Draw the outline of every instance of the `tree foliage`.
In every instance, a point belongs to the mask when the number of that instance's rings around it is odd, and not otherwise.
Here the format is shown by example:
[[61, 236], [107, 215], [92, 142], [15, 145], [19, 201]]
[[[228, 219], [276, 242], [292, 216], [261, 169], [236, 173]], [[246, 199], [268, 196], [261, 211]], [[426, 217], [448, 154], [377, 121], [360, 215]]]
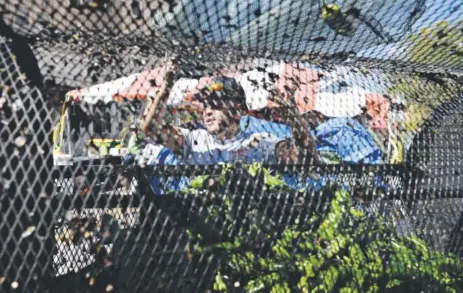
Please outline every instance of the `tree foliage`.
[[[213, 290], [219, 292], [390, 292], [458, 292], [463, 285], [463, 264], [456, 256], [430, 250], [424, 241], [415, 236], [400, 237], [379, 214], [360, 208], [347, 191], [336, 188], [328, 188], [329, 208], [327, 212], [321, 213], [313, 209], [305, 209], [304, 217], [288, 219], [284, 228], [278, 229], [275, 218], [266, 212], [272, 208], [261, 209], [251, 201], [238, 203], [243, 213], [237, 213], [234, 207], [238, 206], [234, 198], [228, 195], [222, 206], [210, 205], [208, 210], [210, 222], [222, 221], [226, 234], [231, 236], [216, 243], [206, 243], [200, 236], [195, 248], [195, 253], [214, 255], [218, 260], [218, 268], [214, 279]], [[263, 180], [269, 191], [278, 189], [278, 185], [285, 185], [274, 177], [270, 180], [264, 178], [272, 175], [266, 170], [254, 164], [247, 169], [256, 181]], [[209, 178], [202, 177], [195, 182], [193, 189], [201, 190], [208, 187]], [[220, 177], [228, 176], [234, 170], [225, 168]], [[219, 178], [217, 182], [229, 182]], [[238, 222], [243, 223], [236, 228]]]
[[391, 144], [395, 147], [397, 160], [391, 162], [400, 163], [403, 159], [403, 152], [412, 142], [414, 136], [431, 116], [434, 110], [445, 102], [455, 98], [462, 88], [454, 79], [448, 78], [441, 75], [416, 73], [409, 76], [397, 75], [393, 76], [388, 89], [388, 94], [393, 97], [401, 105], [403, 109], [399, 111], [395, 110], [395, 115], [388, 118], [393, 125], [391, 139]]
[[257, 257], [255, 252], [235, 244], [228, 253], [228, 259], [216, 276], [214, 287], [215, 291], [233, 292], [243, 285], [245, 292], [392, 292], [457, 292], [463, 286], [462, 263], [457, 257], [430, 250], [422, 240], [415, 236], [401, 238], [384, 223], [378, 216], [372, 217], [352, 207], [350, 195], [346, 191], [338, 190], [330, 205], [330, 211], [323, 218], [313, 215], [309, 221], [318, 224], [318, 229], [310, 230], [302, 230], [296, 227], [286, 229], [272, 247], [270, 255], [266, 257]]
[[399, 127], [405, 131], [416, 131], [423, 123], [436, 108], [444, 102], [455, 97], [461, 88], [454, 80], [446, 78], [442, 78], [435, 76], [429, 76], [417, 73], [407, 77], [400, 77], [395, 79], [389, 89], [389, 94], [393, 96], [397, 96], [402, 98], [406, 114]]
[[412, 42], [413, 46], [409, 53], [409, 59], [414, 62], [429, 65], [436, 65], [457, 68], [461, 68], [463, 65], [463, 20], [452, 24], [447, 21], [441, 21], [428, 28], [424, 28], [418, 33], [410, 36], [409, 40]]

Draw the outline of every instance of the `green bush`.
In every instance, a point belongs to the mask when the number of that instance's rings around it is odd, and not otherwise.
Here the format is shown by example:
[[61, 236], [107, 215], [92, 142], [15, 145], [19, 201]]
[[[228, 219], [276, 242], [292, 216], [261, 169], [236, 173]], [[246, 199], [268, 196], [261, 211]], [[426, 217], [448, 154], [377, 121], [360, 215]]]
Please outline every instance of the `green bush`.
[[[213, 286], [214, 291], [225, 292], [359, 292], [461, 292], [463, 285], [463, 268], [461, 260], [455, 256], [430, 250], [424, 241], [415, 236], [401, 237], [378, 215], [363, 212], [355, 208], [349, 193], [339, 188], [331, 192], [328, 212], [323, 214], [309, 209], [310, 214], [291, 222], [289, 226], [281, 230], [251, 201], [246, 203], [248, 208], [238, 221], [247, 223], [225, 241], [212, 244], [201, 243], [195, 247], [197, 252], [213, 254], [220, 261]], [[237, 215], [233, 212], [234, 198], [224, 194], [223, 206], [210, 205], [208, 211], [208, 219], [221, 222], [228, 232], [236, 225]], [[256, 164], [248, 168], [249, 173], [256, 181], [261, 180], [265, 190], [282, 190], [284, 183]], [[200, 190], [205, 188], [211, 178], [203, 177], [194, 182], [193, 189]], [[228, 176], [231, 168], [226, 169], [216, 181], [220, 183], [230, 182]], [[252, 221], [258, 210], [260, 221]], [[265, 250], [265, 246], [262, 242], [270, 243], [269, 249]]]

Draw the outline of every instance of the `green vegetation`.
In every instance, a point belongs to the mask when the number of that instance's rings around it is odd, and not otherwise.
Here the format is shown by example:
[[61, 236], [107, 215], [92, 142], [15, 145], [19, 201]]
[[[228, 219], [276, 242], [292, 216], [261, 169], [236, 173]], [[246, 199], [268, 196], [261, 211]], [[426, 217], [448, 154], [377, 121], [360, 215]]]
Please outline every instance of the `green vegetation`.
[[406, 109], [406, 115], [404, 120], [400, 123], [399, 127], [405, 131], [416, 131], [435, 109], [444, 102], [456, 96], [461, 87], [453, 79], [434, 77], [430, 78], [419, 74], [413, 74], [415, 75], [405, 77], [403, 76], [398, 77], [393, 81], [393, 85], [389, 89], [389, 94], [392, 96], [399, 96], [404, 100]]
[[390, 136], [393, 152], [391, 163], [399, 163], [403, 161], [404, 151], [411, 143], [414, 136], [424, 124], [425, 121], [430, 118], [433, 112], [441, 105], [445, 102], [455, 98], [462, 88], [456, 81], [443, 75], [415, 73], [409, 76], [398, 74], [394, 75], [390, 81], [391, 85], [388, 90], [388, 94], [395, 99], [400, 98], [401, 102], [404, 107], [403, 110], [399, 111], [398, 115], [389, 119], [392, 124], [392, 128], [393, 132]]
[[448, 67], [461, 68], [463, 65], [463, 21], [459, 21], [454, 24], [451, 24], [447, 21], [441, 21], [430, 27], [422, 29], [418, 34], [412, 35], [409, 39], [413, 45], [411, 50], [409, 53], [409, 59], [414, 62], [423, 64], [444, 66]]
[[[367, 212], [355, 205], [349, 193], [340, 189], [329, 187], [325, 192], [330, 207], [323, 212], [312, 207], [301, 208], [301, 217], [286, 218], [277, 226], [277, 216], [280, 220], [285, 217], [283, 210], [279, 215], [269, 214], [269, 210], [278, 211], [269, 203], [277, 204], [274, 200], [262, 198], [247, 202], [236, 202], [238, 197], [225, 197], [222, 205], [209, 204], [208, 217], [210, 223], [220, 222], [222, 227], [226, 227], [223, 235], [229, 235], [228, 239], [213, 243], [209, 242], [197, 232], [190, 231], [190, 236], [197, 235], [197, 241], [193, 250], [198, 255], [213, 255], [218, 262], [218, 268], [214, 277], [213, 291], [221, 292], [361, 292], [460, 292], [463, 287], [463, 263], [455, 256], [430, 250], [424, 241], [415, 236], [402, 237], [379, 215], [371, 211]], [[257, 165], [248, 167], [249, 173], [255, 182], [262, 181], [264, 186], [270, 190], [277, 190], [285, 184]], [[198, 195], [210, 186], [211, 178], [202, 177], [193, 183]], [[216, 180], [218, 184], [228, 182], [234, 171], [226, 167], [224, 172]], [[292, 214], [296, 213], [296, 204], [291, 206]], [[256, 204], [260, 201], [265, 201], [262, 205]], [[242, 212], [236, 212], [237, 205]]]

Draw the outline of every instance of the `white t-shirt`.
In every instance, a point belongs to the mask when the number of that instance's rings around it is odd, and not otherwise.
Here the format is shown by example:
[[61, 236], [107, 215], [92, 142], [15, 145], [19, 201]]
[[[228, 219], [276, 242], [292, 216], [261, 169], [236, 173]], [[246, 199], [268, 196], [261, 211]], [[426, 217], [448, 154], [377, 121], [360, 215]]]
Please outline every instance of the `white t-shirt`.
[[261, 162], [259, 163], [276, 164], [276, 145], [283, 140], [269, 133], [262, 132], [260, 133], [247, 133], [240, 131], [235, 137], [225, 140], [221, 140], [210, 134], [204, 129], [191, 130], [180, 128], [182, 134], [184, 139], [183, 152], [183, 159], [186, 164], [191, 165], [205, 165], [236, 162], [239, 161], [246, 163]]

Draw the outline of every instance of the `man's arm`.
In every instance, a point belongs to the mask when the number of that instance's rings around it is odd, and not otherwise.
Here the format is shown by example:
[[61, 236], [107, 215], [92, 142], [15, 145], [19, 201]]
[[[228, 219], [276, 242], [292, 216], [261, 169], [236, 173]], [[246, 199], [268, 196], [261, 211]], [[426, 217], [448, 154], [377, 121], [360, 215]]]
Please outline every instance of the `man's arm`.
[[280, 117], [280, 121], [290, 126], [293, 133], [294, 146], [288, 141], [281, 141], [276, 147], [277, 160], [281, 162], [288, 162], [300, 164], [304, 164], [318, 161], [318, 156], [316, 150], [316, 143], [310, 132], [310, 127], [306, 120], [300, 114], [292, 97], [289, 103], [285, 102], [281, 97], [273, 97], [273, 104], [279, 105], [273, 108], [273, 110], [277, 110]]
[[297, 111], [297, 109], [287, 109], [286, 117], [282, 120], [291, 127], [293, 134], [294, 146], [288, 141], [280, 142], [277, 146], [277, 159], [289, 160], [287, 159], [290, 158], [290, 162], [300, 164], [304, 164], [318, 161], [318, 156], [316, 150], [316, 144], [314, 139], [309, 132], [309, 126]]
[[168, 148], [174, 152], [177, 153], [181, 152], [183, 148], [183, 137], [179, 129], [171, 125], [165, 125], [164, 118], [167, 110], [165, 105], [170, 93], [173, 83], [173, 64], [168, 64], [166, 73], [163, 84], [154, 97], [149, 101], [144, 113], [140, 128], [144, 134]]

